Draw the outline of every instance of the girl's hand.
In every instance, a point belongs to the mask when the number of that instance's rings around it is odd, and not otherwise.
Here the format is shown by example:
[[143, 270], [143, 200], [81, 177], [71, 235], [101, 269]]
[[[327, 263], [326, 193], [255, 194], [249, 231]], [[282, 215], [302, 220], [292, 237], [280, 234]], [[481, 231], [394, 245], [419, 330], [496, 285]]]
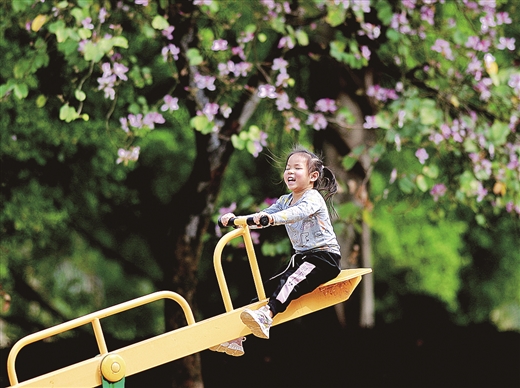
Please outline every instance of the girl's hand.
[[260, 218], [264, 216], [267, 216], [269, 220], [269, 224], [271, 224], [273, 223], [273, 219], [271, 215], [265, 212], [258, 212], [260, 213], [255, 213], [253, 216], [253, 222], [254, 220], [255, 224], [260, 225]]
[[226, 213], [220, 217], [220, 223], [221, 221], [222, 225], [227, 226], [228, 223], [230, 219], [236, 217], [233, 213]]

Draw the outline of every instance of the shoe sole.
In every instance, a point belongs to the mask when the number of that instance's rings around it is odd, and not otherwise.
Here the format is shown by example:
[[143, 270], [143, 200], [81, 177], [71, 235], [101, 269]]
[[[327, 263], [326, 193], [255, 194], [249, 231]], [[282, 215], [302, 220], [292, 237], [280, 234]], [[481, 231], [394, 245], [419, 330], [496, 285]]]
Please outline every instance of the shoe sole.
[[260, 325], [254, 318], [247, 310], [246, 310], [241, 313], [240, 317], [242, 321], [252, 332], [254, 336], [264, 339], [269, 339], [269, 335], [268, 334], [266, 335], [260, 326]]
[[228, 347], [221, 345], [216, 345], [218, 346], [210, 347], [209, 350], [217, 352], [224, 353], [228, 355], [236, 357], [244, 355], [246, 353], [242, 350], [238, 349], [232, 349]]

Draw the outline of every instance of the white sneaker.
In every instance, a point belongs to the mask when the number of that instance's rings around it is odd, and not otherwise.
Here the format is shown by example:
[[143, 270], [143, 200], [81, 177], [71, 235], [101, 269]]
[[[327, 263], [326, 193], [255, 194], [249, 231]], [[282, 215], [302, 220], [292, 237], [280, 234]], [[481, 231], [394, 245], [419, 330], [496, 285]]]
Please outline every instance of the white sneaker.
[[267, 306], [264, 306], [257, 310], [246, 309], [241, 313], [240, 317], [242, 321], [252, 332], [257, 337], [265, 339], [269, 339], [269, 330], [272, 324], [272, 319], [269, 315], [269, 310]]
[[209, 348], [209, 349], [213, 351], [225, 353], [231, 356], [235, 356], [236, 357], [244, 355], [245, 352], [242, 344], [246, 339], [246, 337], [240, 337]]

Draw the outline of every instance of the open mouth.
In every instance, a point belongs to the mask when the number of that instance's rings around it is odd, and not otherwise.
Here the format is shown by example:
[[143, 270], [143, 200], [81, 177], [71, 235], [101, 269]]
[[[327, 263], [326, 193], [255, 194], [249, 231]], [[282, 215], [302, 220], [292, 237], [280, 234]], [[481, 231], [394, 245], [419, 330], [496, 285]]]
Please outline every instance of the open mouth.
[[293, 177], [288, 177], [287, 180], [287, 182], [294, 182], [295, 180], [295, 178]]

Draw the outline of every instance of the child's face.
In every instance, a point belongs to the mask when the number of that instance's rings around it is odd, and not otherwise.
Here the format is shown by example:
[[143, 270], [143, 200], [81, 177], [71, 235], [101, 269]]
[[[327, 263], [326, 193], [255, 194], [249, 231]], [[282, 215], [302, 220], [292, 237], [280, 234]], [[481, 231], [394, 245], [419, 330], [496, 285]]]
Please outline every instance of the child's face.
[[287, 162], [286, 168], [284, 172], [284, 180], [289, 190], [295, 193], [302, 192], [307, 190], [313, 188], [314, 182], [317, 179], [318, 173], [316, 172], [309, 174], [308, 167], [308, 159], [305, 154], [300, 153], [296, 153], [291, 155]]

